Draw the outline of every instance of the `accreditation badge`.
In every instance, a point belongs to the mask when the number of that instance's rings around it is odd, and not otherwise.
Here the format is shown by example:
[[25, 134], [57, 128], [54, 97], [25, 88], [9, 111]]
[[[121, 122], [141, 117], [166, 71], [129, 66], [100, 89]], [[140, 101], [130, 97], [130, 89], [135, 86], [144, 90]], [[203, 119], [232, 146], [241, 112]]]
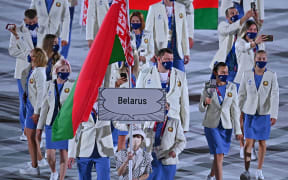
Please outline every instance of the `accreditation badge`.
[[65, 88], [64, 91], [65, 93], [69, 93], [70, 91], [70, 89], [69, 88]]
[[59, 3], [58, 1], [56, 4], [57, 7], [60, 7], [61, 5], [60, 1]]
[[263, 84], [264, 86], [268, 86], [268, 81], [264, 81]]

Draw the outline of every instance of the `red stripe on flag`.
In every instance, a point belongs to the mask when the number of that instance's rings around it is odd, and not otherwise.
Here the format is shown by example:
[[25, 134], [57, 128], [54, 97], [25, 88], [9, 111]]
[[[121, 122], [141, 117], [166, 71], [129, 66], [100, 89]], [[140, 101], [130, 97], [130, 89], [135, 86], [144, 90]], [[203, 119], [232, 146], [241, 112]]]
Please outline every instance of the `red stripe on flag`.
[[129, 0], [129, 8], [135, 10], [144, 10], [148, 11], [149, 7], [149, 6], [153, 4], [162, 1], [160, 0]]
[[120, 10], [121, 5], [124, 0], [120, 0], [119, 4], [114, 2], [118, 0], [114, 0], [113, 4], [110, 8], [97, 34], [93, 44], [87, 56], [79, 75], [75, 89], [73, 102], [72, 119], [74, 136], [77, 129], [81, 122], [87, 121], [91, 112], [93, 105], [97, 99], [98, 93], [98, 89], [102, 84], [109, 62], [112, 51], [113, 46], [116, 33], [116, 29]]
[[194, 9], [207, 8], [218, 8], [218, 0], [194, 0], [193, 3]]

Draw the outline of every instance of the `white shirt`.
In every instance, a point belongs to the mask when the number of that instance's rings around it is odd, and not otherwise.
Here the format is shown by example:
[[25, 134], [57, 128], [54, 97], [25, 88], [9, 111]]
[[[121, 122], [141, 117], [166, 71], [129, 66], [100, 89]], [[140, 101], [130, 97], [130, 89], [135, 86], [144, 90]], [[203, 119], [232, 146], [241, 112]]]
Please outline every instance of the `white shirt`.
[[161, 83], [167, 83], [168, 77], [168, 72], [164, 73], [160, 73], [160, 77]]

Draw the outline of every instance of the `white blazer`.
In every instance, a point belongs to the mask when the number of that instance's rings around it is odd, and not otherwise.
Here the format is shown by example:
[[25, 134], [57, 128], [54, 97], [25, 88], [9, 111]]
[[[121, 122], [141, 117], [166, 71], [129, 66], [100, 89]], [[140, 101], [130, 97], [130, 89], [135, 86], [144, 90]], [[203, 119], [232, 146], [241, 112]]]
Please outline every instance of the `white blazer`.
[[34, 114], [39, 114], [40, 116], [40, 111], [41, 107], [44, 97], [46, 89], [46, 67], [36, 67], [32, 72], [28, 80], [28, 85], [27, 83], [27, 79], [31, 66], [28, 66], [22, 73], [21, 83], [24, 90], [25, 92], [26, 90], [26, 86], [28, 90], [28, 97], [34, 109]]
[[89, 0], [88, 3], [87, 21], [86, 26], [86, 40], [94, 40], [95, 37], [102, 23], [109, 8], [109, 1], [107, 0]]
[[[210, 68], [212, 69], [214, 65], [215, 61], [221, 62], [225, 62], [228, 54], [232, 48], [234, 41], [235, 35], [238, 34], [238, 33], [241, 28], [240, 24], [240, 20], [237, 21], [231, 24], [225, 21], [222, 21], [218, 26], [219, 47], [219, 48], [211, 63], [210, 64]], [[239, 35], [238, 37], [240, 37]]]
[[[54, 80], [52, 80], [45, 83], [47, 84], [47, 88], [45, 94], [45, 96], [42, 102], [43, 102], [42, 107], [41, 105], [40, 117], [37, 125], [37, 129], [43, 129], [45, 124], [48, 125], [50, 125], [52, 120], [55, 106], [55, 87]], [[60, 104], [63, 105], [70, 93], [72, 89], [74, 83], [70, 81], [66, 81], [63, 86], [60, 96]]]
[[217, 92], [215, 90], [213, 93], [211, 104], [206, 106], [205, 108], [204, 104], [205, 100], [208, 95], [205, 89], [203, 91], [201, 95], [199, 106], [199, 110], [200, 112], [204, 112], [206, 111], [203, 123], [203, 126], [209, 128], [217, 128], [219, 124], [221, 118], [221, 122], [224, 129], [234, 129], [235, 134], [242, 134], [240, 127], [240, 110], [238, 105], [238, 101], [237, 88], [235, 84], [228, 82], [226, 89], [225, 97], [223, 101], [222, 105], [220, 105], [218, 98]]
[[[186, 145], [186, 140], [183, 129], [181, 125], [181, 123], [179, 119], [169, 118], [170, 119], [166, 122], [166, 126], [161, 140], [161, 144], [159, 148], [156, 152], [157, 159], [161, 159], [163, 165], [173, 165], [178, 163], [179, 161], [178, 157], [179, 155], [184, 149]], [[151, 121], [153, 122], [145, 122], [144, 127], [144, 131], [146, 136], [145, 140], [146, 150], [148, 152], [152, 152], [154, 142], [155, 138], [155, 134], [154, 129], [155, 121]], [[169, 153], [170, 151], [174, 151], [176, 155], [176, 157], [175, 158], [169, 157]]]
[[[250, 42], [248, 42], [242, 38], [238, 38], [235, 45], [235, 50], [237, 59], [238, 69], [237, 73], [235, 77], [234, 82], [240, 84], [243, 72], [253, 69], [255, 63], [254, 62], [254, 52], [250, 45]], [[262, 43], [258, 45], [259, 50], [265, 50], [265, 48], [264, 43]]]
[[[168, 42], [169, 31], [168, 22], [168, 17], [166, 11], [165, 5], [161, 2], [160, 2], [150, 6], [149, 9], [146, 20], [146, 25], [145, 29], [151, 32], [152, 32], [155, 46], [155, 52], [157, 52], [161, 49], [163, 48], [167, 48]], [[183, 59], [185, 54], [186, 55], [190, 56], [188, 36], [189, 38], [187, 23], [185, 6], [184, 5], [177, 2], [174, 2], [176, 28], [177, 48], [179, 56]]]
[[[15, 68], [14, 77], [16, 79], [21, 79], [21, 75], [24, 69], [28, 68], [29, 64], [27, 60], [27, 56], [29, 55], [31, 51], [34, 47], [32, 40], [31, 34], [29, 30], [25, 25], [23, 22], [23, 24], [16, 28], [17, 33], [19, 37], [18, 41], [13, 34], [11, 34], [10, 39], [9, 47], [8, 50], [10, 55], [16, 58], [16, 64]], [[42, 48], [42, 43], [43, 37], [44, 35], [40, 33], [43, 27], [39, 27], [37, 30], [37, 45], [36, 47]]]
[[178, 0], [176, 1], [184, 5], [186, 9], [187, 20], [188, 30], [189, 38], [194, 38], [194, 11], [193, 0]]
[[261, 83], [258, 90], [257, 90], [254, 77], [254, 72], [251, 70], [243, 73], [240, 85], [239, 92], [239, 104], [240, 110], [246, 114], [252, 115], [256, 115], [256, 111], [259, 115], [266, 115], [270, 114], [272, 119], [273, 118], [277, 119], [278, 114], [279, 102], [279, 90], [277, 78], [276, 73], [268, 70], [264, 74]]
[[[264, 0], [256, 0], [256, 10], [258, 11], [260, 19], [263, 20], [264, 20]], [[243, 0], [243, 4], [244, 12], [245, 13], [250, 10], [251, 10], [251, 2], [254, 0]]]
[[[181, 120], [182, 126], [185, 132], [189, 130], [190, 117], [189, 106], [189, 99], [187, 83], [186, 74], [178, 69], [172, 68], [171, 74], [170, 77], [170, 89], [168, 93], [166, 94], [167, 102], [170, 103], [170, 109], [168, 115], [170, 117]], [[162, 88], [161, 84], [160, 75], [157, 68], [155, 67], [151, 67], [141, 71], [138, 77], [137, 83], [136, 84], [136, 88]]]
[[136, 43], [136, 37], [135, 33], [131, 32], [130, 34], [131, 38], [131, 45], [133, 50], [136, 50], [138, 55], [142, 55], [145, 56], [146, 60], [146, 63], [141, 65], [140, 68], [140, 69], [149, 67], [150, 60], [154, 55], [155, 54], [154, 49], [154, 43], [152, 33], [148, 31], [144, 30], [143, 29], [143, 33], [140, 45], [138, 49], [137, 50]]
[[98, 151], [100, 156], [103, 157], [109, 157], [114, 155], [113, 147], [113, 143], [111, 131], [111, 122], [109, 121], [103, 121], [97, 120], [96, 125], [91, 115], [90, 116], [87, 122], [82, 122], [79, 127], [73, 139], [69, 140], [68, 147], [68, 157], [74, 158], [79, 157], [89, 157], [91, 156], [94, 149], [95, 143], [96, 141]]
[[63, 40], [68, 41], [69, 37], [70, 17], [68, 0], [54, 0], [54, 1], [50, 10], [49, 15], [48, 13], [45, 0], [32, 0], [30, 8], [32, 9], [36, 9], [38, 18], [38, 22], [40, 26], [44, 26], [45, 30], [44, 34], [54, 34], [59, 37]]

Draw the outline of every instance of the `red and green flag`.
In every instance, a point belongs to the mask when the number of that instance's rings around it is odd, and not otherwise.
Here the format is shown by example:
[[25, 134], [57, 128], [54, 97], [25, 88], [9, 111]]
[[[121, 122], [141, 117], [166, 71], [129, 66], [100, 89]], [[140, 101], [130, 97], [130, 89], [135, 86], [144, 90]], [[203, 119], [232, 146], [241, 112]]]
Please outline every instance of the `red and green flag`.
[[217, 29], [218, 23], [218, 0], [195, 0], [193, 1], [194, 11], [194, 28], [197, 29]]
[[78, 78], [73, 87], [70, 94], [57, 115], [52, 127], [52, 140], [54, 141], [65, 140], [73, 138], [81, 122], [87, 121], [98, 95], [98, 89], [102, 84], [109, 62], [110, 63], [125, 59], [129, 65], [133, 64], [132, 48], [130, 43], [130, 39], [127, 18], [127, 8], [125, 0], [114, 0], [96, 36], [93, 44], [87, 56], [80, 72]]
[[160, 0], [129, 0], [129, 4], [130, 14], [135, 11], [139, 11], [140, 12], [144, 15], [144, 18], [145, 20], [149, 9], [149, 6], [153, 4], [162, 1]]

